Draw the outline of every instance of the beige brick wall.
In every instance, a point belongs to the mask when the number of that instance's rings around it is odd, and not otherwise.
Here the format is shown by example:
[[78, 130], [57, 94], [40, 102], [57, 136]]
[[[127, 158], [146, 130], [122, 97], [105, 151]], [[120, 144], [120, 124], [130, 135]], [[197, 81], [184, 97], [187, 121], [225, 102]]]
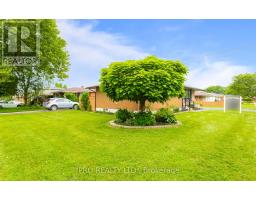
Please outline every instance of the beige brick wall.
[[212, 102], [200, 101], [196, 101], [196, 103], [198, 103], [203, 106], [216, 107], [224, 107], [224, 101]]
[[96, 107], [95, 103], [95, 99], [96, 93], [94, 92], [89, 92], [89, 99], [92, 111], [95, 111], [95, 107]]
[[180, 107], [182, 106], [182, 102], [181, 99], [177, 98], [171, 98], [171, 99], [167, 101], [164, 103], [146, 103], [147, 106], [149, 106], [151, 110], [159, 110], [161, 108], [171, 108], [169, 107], [174, 106]]
[[135, 102], [130, 101], [126, 100], [122, 101], [114, 102], [103, 93], [99, 91], [98, 87], [97, 89], [96, 96], [96, 108], [103, 108], [114, 109], [118, 109], [122, 108], [123, 109], [125, 108], [131, 111], [137, 110], [138, 108], [138, 104]]
[[[109, 98], [102, 92], [99, 91], [99, 88], [97, 88], [97, 92], [90, 92], [89, 95], [89, 99], [91, 104], [92, 110], [93, 111], [95, 111], [95, 108], [110, 109], [118, 109], [122, 108], [123, 109], [125, 108], [131, 111], [137, 111], [139, 106], [138, 107], [138, 103], [126, 100], [117, 102], [114, 102]], [[146, 102], [146, 106], [149, 106], [152, 111], [157, 110], [158, 110], [161, 108], [168, 108], [172, 106], [182, 107], [181, 106], [181, 99], [177, 98], [171, 98], [171, 99], [167, 101], [164, 103], [152, 103]], [[95, 99], [95, 95], [96, 93], [96, 97]], [[96, 104], [95, 106], [95, 102], [96, 100]]]

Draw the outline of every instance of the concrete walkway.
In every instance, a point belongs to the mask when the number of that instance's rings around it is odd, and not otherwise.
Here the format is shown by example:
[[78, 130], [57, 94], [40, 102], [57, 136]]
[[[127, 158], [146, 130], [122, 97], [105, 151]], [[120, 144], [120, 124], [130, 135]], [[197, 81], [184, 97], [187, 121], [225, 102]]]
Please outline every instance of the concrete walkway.
[[[219, 110], [224, 111], [224, 109], [222, 108], [202, 108], [202, 112], [204, 109], [205, 111], [208, 110]], [[256, 112], [256, 110], [248, 109], [242, 109], [242, 112]]]
[[0, 113], [0, 115], [10, 115], [25, 114], [36, 113], [45, 112], [49, 112], [49, 110], [38, 110], [34, 111], [29, 111], [15, 112], [4, 113]]

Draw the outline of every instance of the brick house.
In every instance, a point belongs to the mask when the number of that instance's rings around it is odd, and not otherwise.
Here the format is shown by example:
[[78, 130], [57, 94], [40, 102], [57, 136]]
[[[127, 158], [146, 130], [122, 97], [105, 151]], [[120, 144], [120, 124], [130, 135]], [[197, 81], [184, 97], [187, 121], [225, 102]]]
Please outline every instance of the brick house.
[[210, 93], [203, 91], [197, 91], [194, 93], [195, 101], [198, 103], [203, 106], [210, 106], [223, 107], [224, 105], [224, 95], [222, 94]]
[[[121, 108], [123, 109], [125, 108], [131, 111], [138, 111], [139, 109], [139, 104], [135, 102], [126, 100], [115, 102], [108, 98], [105, 93], [101, 92], [99, 88], [99, 85], [93, 85], [86, 88], [89, 90], [89, 98], [91, 106], [93, 111], [99, 111], [114, 112]], [[194, 95], [195, 91], [199, 89], [195, 88], [189, 86], [185, 86], [185, 90], [186, 94], [184, 98], [172, 98], [164, 103], [151, 103], [147, 102], [145, 107], [150, 107], [151, 111], [157, 110], [161, 108], [167, 108], [171, 106], [175, 106], [180, 108], [183, 109], [187, 109], [192, 103], [195, 100]]]

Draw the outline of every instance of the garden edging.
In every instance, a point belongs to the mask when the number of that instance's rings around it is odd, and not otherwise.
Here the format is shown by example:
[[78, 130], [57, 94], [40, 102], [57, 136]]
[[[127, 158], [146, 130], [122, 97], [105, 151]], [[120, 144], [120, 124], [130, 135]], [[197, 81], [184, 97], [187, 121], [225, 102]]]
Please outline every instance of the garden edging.
[[113, 120], [109, 122], [109, 125], [113, 127], [125, 128], [136, 129], [147, 129], [162, 128], [176, 128], [180, 126], [181, 125], [181, 121], [180, 123], [178, 120], [176, 124], [166, 125], [162, 125], [146, 126], [129, 126], [118, 124], [116, 124], [114, 120]]

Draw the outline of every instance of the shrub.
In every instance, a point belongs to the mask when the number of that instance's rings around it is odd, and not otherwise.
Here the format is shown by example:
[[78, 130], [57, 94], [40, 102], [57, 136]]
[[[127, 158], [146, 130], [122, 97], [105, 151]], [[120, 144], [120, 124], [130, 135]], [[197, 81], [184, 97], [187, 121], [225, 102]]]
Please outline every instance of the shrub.
[[125, 125], [132, 126], [136, 125], [135, 124], [135, 118], [130, 118], [126, 120]]
[[148, 111], [150, 112], [142, 112], [134, 113], [134, 119], [129, 122], [133, 124], [131, 125], [140, 126], [147, 126], [154, 125], [156, 122], [155, 117], [152, 113], [152, 112]]
[[247, 97], [245, 98], [243, 98], [243, 102], [248, 103], [252, 103], [253, 102], [253, 98]]
[[66, 93], [64, 94], [65, 98], [69, 99], [69, 100], [77, 102], [78, 100], [78, 98], [75, 94], [71, 93]]
[[130, 113], [127, 109], [119, 109], [116, 113], [116, 118], [118, 122], [125, 122], [129, 119], [131, 119], [133, 115], [131, 111]]
[[172, 112], [176, 113], [180, 111], [180, 108], [176, 106], [172, 105], [174, 106], [171, 106], [169, 107], [171, 111], [174, 111]]
[[87, 111], [91, 111], [91, 107], [89, 99], [89, 93], [87, 92], [85, 92], [81, 94], [80, 97], [80, 106], [82, 109], [83, 110]]
[[180, 111], [179, 107], [174, 107], [173, 110], [174, 113], [176, 113]]
[[177, 121], [173, 113], [173, 111], [172, 113], [169, 109], [161, 108], [160, 110], [155, 113], [155, 116], [156, 122], [161, 123], [166, 123], [170, 124], [172, 123], [176, 123]]

